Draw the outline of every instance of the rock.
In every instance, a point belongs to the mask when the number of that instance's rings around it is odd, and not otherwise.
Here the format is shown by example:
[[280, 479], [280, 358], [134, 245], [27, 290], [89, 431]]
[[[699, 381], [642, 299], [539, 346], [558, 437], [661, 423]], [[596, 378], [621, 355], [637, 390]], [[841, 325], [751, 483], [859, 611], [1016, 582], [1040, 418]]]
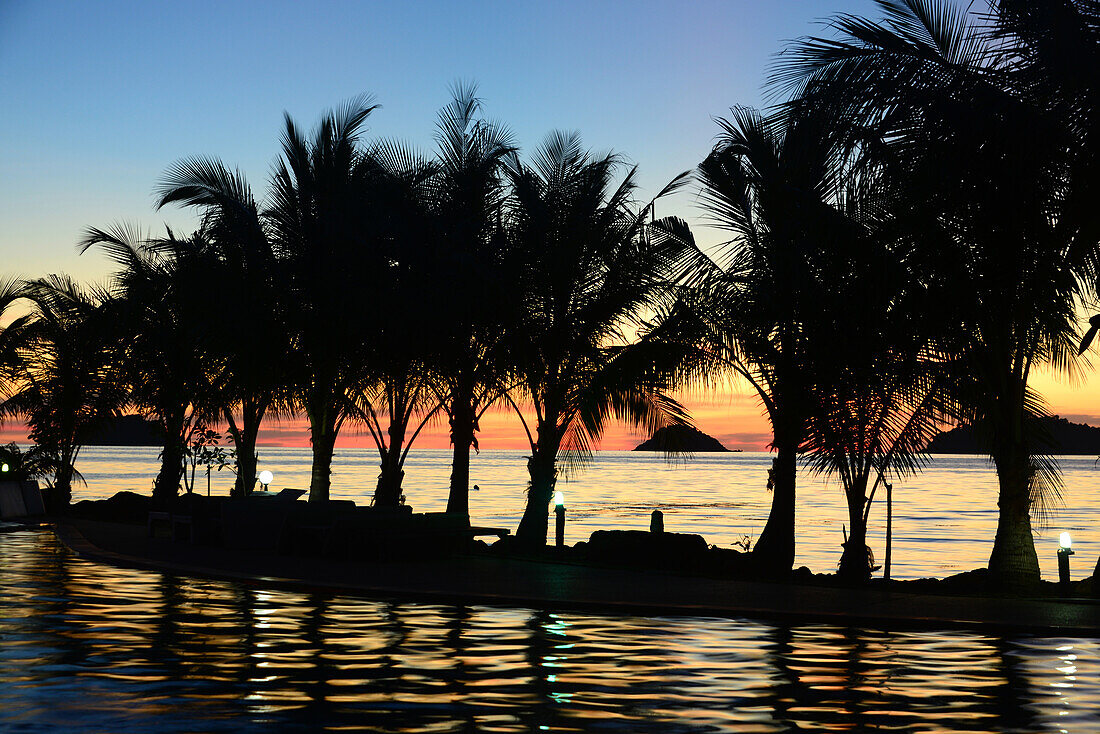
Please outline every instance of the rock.
[[68, 515], [90, 519], [114, 522], [144, 523], [153, 504], [151, 496], [143, 495], [128, 491], [122, 491], [105, 500], [86, 500], [78, 502], [68, 508]]
[[677, 453], [727, 452], [730, 451], [716, 439], [690, 426], [670, 426], [656, 430], [651, 438], [634, 448], [633, 451], [659, 451]]
[[[1056, 416], [1037, 419], [1033, 427], [1032, 449], [1038, 454], [1100, 455], [1100, 428], [1071, 422]], [[988, 450], [988, 434], [980, 424], [973, 426], [961, 426], [939, 434], [932, 439], [925, 450], [932, 454], [985, 454]]]
[[587, 545], [586, 556], [592, 562], [690, 573], [698, 571], [707, 565], [708, 546], [702, 536], [695, 534], [673, 533], [653, 533], [642, 531], [594, 531]]

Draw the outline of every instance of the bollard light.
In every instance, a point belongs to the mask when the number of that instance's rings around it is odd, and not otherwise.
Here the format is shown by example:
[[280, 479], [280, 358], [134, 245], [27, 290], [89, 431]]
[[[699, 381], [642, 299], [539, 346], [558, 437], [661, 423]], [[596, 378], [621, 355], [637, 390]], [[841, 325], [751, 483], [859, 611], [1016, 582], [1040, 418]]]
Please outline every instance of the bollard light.
[[273, 480], [273, 475], [271, 471], [267, 470], [264, 470], [259, 473], [258, 478], [262, 486], [264, 491], [267, 491], [269, 485]]
[[653, 510], [651, 517], [650, 533], [664, 533], [664, 525], [663, 512], [660, 510]]
[[10, 470], [9, 464], [5, 462], [1, 465], [0, 466], [0, 472], [4, 473], [8, 473]]
[[1071, 535], [1067, 532], [1062, 532], [1059, 537], [1058, 563], [1059, 577], [1059, 582], [1063, 590], [1067, 590], [1070, 583], [1069, 556], [1074, 554], [1071, 548]]
[[556, 520], [556, 547], [560, 548], [564, 546], [565, 509], [564, 502], [564, 494], [560, 491], [556, 491], [554, 495]]

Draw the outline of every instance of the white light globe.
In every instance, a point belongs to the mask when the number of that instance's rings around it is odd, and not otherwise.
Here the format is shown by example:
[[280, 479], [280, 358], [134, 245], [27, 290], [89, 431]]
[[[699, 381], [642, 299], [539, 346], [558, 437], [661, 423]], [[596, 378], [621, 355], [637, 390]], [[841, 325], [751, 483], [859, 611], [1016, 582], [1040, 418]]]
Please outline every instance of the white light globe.
[[1066, 549], [1071, 549], [1071, 538], [1070, 533], [1066, 532], [1062, 532], [1059, 537], [1059, 544], [1061, 548]]
[[556, 491], [554, 497], [555, 505], [560, 507], [564, 505], [564, 495], [562, 491]]
[[262, 485], [269, 485], [273, 479], [273, 475], [271, 471], [267, 470], [260, 471], [258, 478]]

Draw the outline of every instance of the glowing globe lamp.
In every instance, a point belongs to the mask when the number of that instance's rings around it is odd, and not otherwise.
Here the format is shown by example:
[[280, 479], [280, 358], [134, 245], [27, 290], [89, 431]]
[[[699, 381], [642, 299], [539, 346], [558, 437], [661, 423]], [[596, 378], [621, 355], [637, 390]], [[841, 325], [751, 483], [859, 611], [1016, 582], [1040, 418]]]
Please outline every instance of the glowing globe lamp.
[[259, 473], [258, 478], [261, 484], [266, 488], [273, 480], [273, 475], [271, 471], [267, 470], [264, 470]]

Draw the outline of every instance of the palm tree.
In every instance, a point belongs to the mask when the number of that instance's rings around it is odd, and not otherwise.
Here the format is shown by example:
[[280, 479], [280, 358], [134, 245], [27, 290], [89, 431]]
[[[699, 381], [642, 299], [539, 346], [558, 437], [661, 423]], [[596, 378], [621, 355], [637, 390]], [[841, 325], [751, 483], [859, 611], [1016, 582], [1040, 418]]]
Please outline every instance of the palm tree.
[[15, 306], [24, 299], [24, 282], [17, 277], [0, 276], [0, 323], [6, 324], [0, 330], [0, 398], [6, 399], [18, 388], [14, 383], [17, 372], [21, 371], [23, 361], [17, 350], [24, 341], [22, 332], [32, 319], [31, 315], [26, 309]]
[[237, 472], [235, 493], [250, 493], [256, 482], [257, 456], [256, 444], [261, 423], [270, 410], [283, 415], [290, 413], [285, 387], [286, 373], [282, 356], [288, 349], [285, 311], [286, 275], [275, 255], [268, 226], [245, 178], [216, 159], [192, 158], [179, 161], [168, 170], [157, 187], [157, 209], [173, 203], [196, 208], [202, 213], [202, 230], [208, 244], [207, 261], [206, 315], [197, 326], [201, 329], [203, 348], [223, 366], [216, 389], [221, 413], [236, 447]]
[[[611, 182], [620, 161], [613, 155], [594, 156], [584, 151], [577, 134], [551, 134], [529, 167], [512, 158], [508, 171], [513, 197], [509, 214], [512, 285], [524, 298], [522, 318], [511, 349], [524, 398], [534, 406], [533, 434], [528, 420], [523, 421], [531, 449], [527, 503], [517, 534], [517, 541], [529, 548], [542, 548], [546, 543], [548, 507], [559, 472], [559, 456], [563, 451], [567, 469], [576, 468], [589, 457], [592, 443], [599, 440], [607, 420], [614, 415], [651, 431], [666, 425], [687, 422], [682, 406], [663, 392], [669, 380], [657, 366], [662, 345], [648, 340], [630, 342], [625, 329], [639, 325], [641, 316], [669, 293], [669, 274], [682, 253], [673, 239], [650, 237], [645, 222], [653, 206], [635, 207], [632, 198], [636, 188], [632, 169], [616, 188]], [[673, 190], [684, 181], [685, 173], [662, 192]]]
[[[343, 109], [325, 115], [311, 137], [307, 139], [288, 115], [282, 142], [283, 155], [276, 168], [272, 184], [271, 205], [266, 212], [277, 254], [286, 265], [289, 281], [289, 300], [295, 306], [286, 313], [291, 340], [290, 360], [295, 398], [309, 419], [313, 457], [309, 501], [326, 501], [329, 496], [331, 464], [336, 437], [347, 418], [357, 413], [356, 399], [363, 382], [364, 321], [379, 317], [379, 308], [370, 308], [367, 299], [384, 280], [390, 259], [374, 237], [376, 220], [386, 214], [373, 204], [370, 190], [378, 167], [358, 147], [358, 138], [368, 115], [377, 107], [361, 97], [348, 103]], [[401, 304], [379, 302], [382, 312]]]
[[109, 297], [101, 289], [83, 289], [68, 277], [52, 275], [25, 284], [17, 294], [32, 303], [31, 315], [19, 325], [9, 327], [4, 335], [19, 340], [11, 345], [18, 359], [13, 374], [15, 390], [0, 406], [0, 414], [23, 417], [28, 424], [36, 455], [49, 458], [52, 490], [51, 505], [62, 508], [71, 501], [73, 480], [81, 478], [75, 464], [82, 446], [118, 412], [127, 399], [125, 382], [121, 377], [119, 350], [106, 304]]
[[503, 231], [501, 221], [506, 192], [503, 180], [503, 162], [516, 149], [511, 135], [503, 126], [478, 118], [482, 106], [474, 85], [457, 85], [451, 102], [439, 112], [436, 135], [438, 145], [432, 189], [432, 209], [440, 224], [427, 264], [437, 306], [437, 371], [443, 407], [448, 419], [453, 452], [447, 511], [469, 517], [470, 447], [477, 447], [477, 421], [506, 386], [502, 384], [503, 303], [507, 296], [507, 282], [502, 273]]
[[1050, 0], [1040, 3], [1023, 0], [997, 0], [994, 31], [1003, 48], [1003, 59], [1011, 71], [1015, 90], [1046, 111], [1051, 122], [1064, 128], [1072, 144], [1073, 155], [1067, 163], [1065, 192], [1057, 225], [1076, 247], [1090, 249], [1100, 240], [1100, 220], [1094, 215], [1095, 203], [1100, 192], [1100, 156], [1097, 152], [1097, 116], [1100, 112], [1100, 7], [1095, 0]]
[[202, 320], [208, 283], [205, 253], [208, 246], [200, 233], [189, 239], [179, 239], [169, 230], [167, 237], [157, 240], [143, 238], [130, 228], [120, 225], [105, 229], [89, 228], [80, 244], [81, 252], [97, 245], [119, 268], [110, 287], [110, 318], [122, 335], [124, 368], [132, 405], [157, 417], [164, 437], [161, 466], [153, 486], [154, 500], [164, 503], [177, 495], [183, 470], [185, 443], [194, 421], [216, 417], [210, 392], [220, 366], [211, 363], [210, 356], [202, 347]]
[[436, 341], [426, 337], [447, 314], [440, 314], [436, 299], [438, 282], [430, 276], [428, 265], [433, 263], [433, 245], [440, 236], [440, 222], [431, 207], [434, 167], [405, 146], [385, 141], [373, 147], [365, 157], [365, 165], [374, 166], [369, 189], [370, 205], [378, 214], [372, 223], [375, 245], [386, 253], [385, 278], [378, 282], [374, 296], [384, 303], [399, 304], [364, 323], [361, 388], [357, 397], [358, 417], [367, 427], [379, 452], [380, 472], [372, 504], [379, 508], [395, 508], [403, 503], [404, 464], [415, 439], [441, 407], [433, 388]]
[[819, 118], [809, 117], [788, 122], [768, 120], [750, 108], [734, 108], [732, 120], [719, 120], [723, 133], [714, 150], [698, 168], [702, 202], [713, 223], [733, 236], [719, 248], [713, 261], [696, 248], [690, 266], [695, 272], [693, 287], [682, 293], [677, 318], [696, 322], [697, 341], [710, 356], [707, 369], [724, 369], [748, 381], [759, 398], [772, 426], [774, 458], [768, 484], [772, 491], [772, 506], [764, 529], [753, 550], [753, 559], [762, 572], [789, 573], [794, 560], [797, 457], [805, 436], [812, 382], [807, 372], [808, 334], [825, 291], [832, 286], [820, 274], [842, 221], [830, 204], [837, 196], [832, 146], [827, 128]]
[[832, 21], [839, 37], [806, 39], [781, 59], [774, 80], [797, 93], [791, 109], [830, 109], [850, 144], [883, 159], [905, 196], [914, 238], [921, 242], [927, 265], [939, 267], [935, 279], [955, 286], [941, 291], [954, 318], [942, 324], [945, 332], [963, 328], [969, 337], [955, 355], [970, 377], [970, 419], [989, 425], [989, 449], [998, 474], [1000, 515], [989, 569], [1000, 582], [1022, 585], [1039, 579], [1031, 527], [1031, 507], [1050, 498], [1057, 481], [1056, 465], [1043, 457], [1027, 430], [1032, 418], [1042, 411], [1040, 398], [1027, 386], [1032, 367], [1044, 364], [1067, 370], [1074, 351], [1075, 305], [1087, 292], [1089, 275], [1095, 272], [1095, 242], [1076, 242], [1076, 228], [1061, 228], [1069, 166], [1075, 144], [1065, 127], [1025, 90], [1010, 53], [989, 34], [989, 25], [945, 4], [913, 0], [879, 0], [884, 22], [844, 16]]
[[865, 581], [873, 570], [873, 555], [867, 545], [867, 526], [874, 495], [881, 483], [917, 472], [927, 459], [922, 450], [945, 422], [959, 417], [953, 401], [958, 391], [951, 370], [951, 363], [942, 352], [944, 341], [936, 315], [939, 286], [919, 270], [920, 259], [913, 256], [914, 244], [892, 215], [899, 208], [881, 171], [873, 165], [841, 168], [833, 225], [827, 232], [828, 251], [820, 265], [821, 290], [808, 335], [807, 361], [802, 367], [811, 380], [805, 449], [815, 470], [839, 478], [847, 501], [849, 521], [838, 572], [844, 579]]

